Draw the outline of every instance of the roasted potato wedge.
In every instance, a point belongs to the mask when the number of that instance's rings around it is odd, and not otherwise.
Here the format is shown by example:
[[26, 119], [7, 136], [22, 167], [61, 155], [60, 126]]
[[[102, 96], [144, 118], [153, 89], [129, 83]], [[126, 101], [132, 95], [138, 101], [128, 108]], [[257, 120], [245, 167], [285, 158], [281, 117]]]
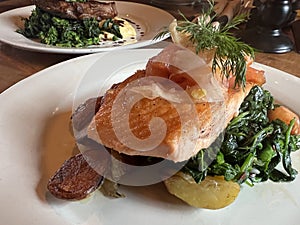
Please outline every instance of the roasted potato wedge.
[[238, 195], [240, 190], [240, 186], [238, 183], [230, 181], [226, 181], [223, 176], [207, 176], [203, 181], [198, 184], [194, 180], [191, 176], [182, 172], [179, 172], [171, 177], [164, 181], [165, 185], [170, 193], [174, 195], [190, 205], [198, 208], [215, 209], [219, 209], [227, 206], [235, 200]]

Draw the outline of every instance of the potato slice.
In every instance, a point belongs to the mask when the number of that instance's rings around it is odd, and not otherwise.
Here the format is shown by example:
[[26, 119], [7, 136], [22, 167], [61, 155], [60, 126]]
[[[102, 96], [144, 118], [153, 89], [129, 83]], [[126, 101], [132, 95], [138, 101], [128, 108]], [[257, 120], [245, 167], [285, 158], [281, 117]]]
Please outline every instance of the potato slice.
[[226, 181], [223, 176], [208, 176], [199, 184], [195, 182], [193, 178], [189, 175], [182, 172], [180, 172], [165, 180], [164, 182], [169, 192], [192, 206], [199, 208], [213, 209], [217, 209], [225, 207], [232, 203], [238, 195], [240, 190], [240, 186], [238, 183], [230, 181]]

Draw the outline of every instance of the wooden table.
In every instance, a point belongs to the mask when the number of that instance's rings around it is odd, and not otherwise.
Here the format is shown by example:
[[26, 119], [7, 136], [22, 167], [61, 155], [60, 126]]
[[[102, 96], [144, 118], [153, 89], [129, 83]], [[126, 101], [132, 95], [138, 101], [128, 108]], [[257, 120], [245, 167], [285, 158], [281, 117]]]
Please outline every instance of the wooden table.
[[[79, 56], [79, 55], [52, 54], [32, 52], [19, 49], [13, 47], [0, 42], [0, 93], [2, 92], [19, 81], [43, 69], [60, 62]], [[277, 54], [257, 53], [255, 61], [266, 65], [271, 66], [289, 73], [294, 75], [300, 78], [300, 54], [293, 52], [282, 54]], [[7, 0], [5, 1], [0, 1], [0, 12], [13, 8], [22, 6], [30, 4], [30, 0]]]

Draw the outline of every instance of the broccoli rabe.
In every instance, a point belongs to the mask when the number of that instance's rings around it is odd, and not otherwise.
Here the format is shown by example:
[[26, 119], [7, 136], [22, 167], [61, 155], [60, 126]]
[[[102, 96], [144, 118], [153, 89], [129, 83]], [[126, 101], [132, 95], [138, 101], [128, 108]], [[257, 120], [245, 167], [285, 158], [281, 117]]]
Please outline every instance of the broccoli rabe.
[[[267, 112], [277, 106], [274, 103], [272, 95], [261, 87], [255, 85], [251, 90], [248, 96], [246, 97], [239, 110], [239, 115], [231, 120], [225, 131], [224, 135], [218, 138], [224, 138], [220, 147], [212, 147], [202, 150], [195, 156], [190, 159], [183, 169], [184, 172], [190, 173], [197, 182], [201, 181], [208, 175], [223, 175], [226, 180], [232, 180], [241, 183], [246, 182], [251, 185], [256, 182], [261, 182], [269, 179], [276, 182], [286, 182], [294, 180], [297, 174], [296, 170], [292, 168], [291, 157], [291, 152], [298, 150], [300, 147], [300, 135], [291, 135], [291, 130], [294, 123], [293, 119], [288, 126], [283, 122], [279, 120], [269, 121]], [[277, 165], [281, 165], [282, 170], [278, 169]], [[206, 162], [212, 162], [211, 164]]]
[[101, 40], [99, 36], [105, 32], [113, 33], [114, 39], [118, 39], [122, 38], [119, 29], [119, 24], [112, 19], [108, 19], [104, 24], [110, 24], [110, 26], [99, 26], [99, 22], [94, 18], [88, 18], [81, 20], [64, 19], [52, 15], [44, 11], [37, 6], [32, 12], [29, 18], [24, 18], [24, 28], [16, 31], [20, 33], [29, 38], [36, 38], [40, 39], [41, 43], [57, 46], [64, 47], [83, 47], [93, 45], [98, 45]]

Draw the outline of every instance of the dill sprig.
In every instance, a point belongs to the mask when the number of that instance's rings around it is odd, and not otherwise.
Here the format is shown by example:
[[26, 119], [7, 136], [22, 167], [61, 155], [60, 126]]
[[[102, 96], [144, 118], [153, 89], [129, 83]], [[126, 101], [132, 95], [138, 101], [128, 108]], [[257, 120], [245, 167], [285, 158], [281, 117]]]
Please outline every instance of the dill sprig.
[[214, 20], [214, 16], [210, 16], [210, 13], [206, 13], [199, 17], [196, 23], [188, 20], [182, 15], [184, 19], [183, 21], [178, 21], [177, 31], [185, 33], [189, 35], [189, 39], [195, 46], [195, 50], [197, 54], [202, 51], [216, 48], [215, 54], [213, 59], [212, 68], [213, 72], [216, 72], [217, 68], [220, 68], [222, 74], [227, 78], [231, 75], [235, 76], [235, 85], [244, 87], [246, 82], [246, 64], [245, 57], [248, 56], [254, 58], [254, 49], [248, 45], [240, 41], [228, 31], [232, 29], [237, 29], [237, 25], [245, 21], [245, 16], [241, 15], [235, 17], [228, 23], [222, 27], [216, 27], [216, 23]]
[[[235, 86], [240, 86], [244, 87], [246, 83], [246, 69], [247, 65], [245, 57], [254, 58], [254, 49], [241, 41], [229, 32], [233, 29], [238, 29], [238, 25], [245, 22], [246, 16], [244, 15], [238, 15], [222, 27], [217, 21], [216, 14], [213, 13], [213, 3], [211, 2], [208, 10], [204, 12], [194, 21], [190, 21], [181, 13], [183, 20], [178, 20], [176, 30], [186, 34], [191, 42], [195, 45], [195, 51], [198, 55], [199, 52], [208, 50], [215, 49], [215, 52], [212, 63], [212, 70], [214, 74], [219, 69], [223, 76], [227, 78], [231, 76], [235, 76]], [[156, 37], [160, 37], [159, 33]]]

